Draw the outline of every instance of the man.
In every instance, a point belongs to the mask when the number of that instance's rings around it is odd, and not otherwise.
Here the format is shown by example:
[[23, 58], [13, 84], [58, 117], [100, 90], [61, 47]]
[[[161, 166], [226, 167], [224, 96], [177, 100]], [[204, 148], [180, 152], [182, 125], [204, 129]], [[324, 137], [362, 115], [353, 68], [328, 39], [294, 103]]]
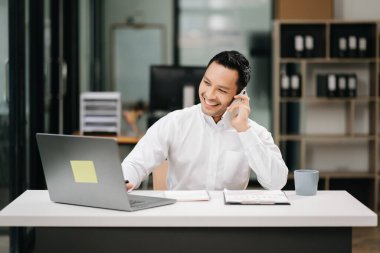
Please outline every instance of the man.
[[[129, 181], [126, 186], [128, 190], [137, 188], [144, 179], [167, 158], [169, 165], [167, 180], [168, 190], [195, 190], [204, 189], [208, 190], [235, 189], [245, 189], [249, 181], [250, 167], [256, 174], [259, 182], [265, 189], [280, 189], [286, 184], [288, 171], [278, 148], [274, 143], [271, 134], [263, 127], [248, 118], [250, 113], [249, 98], [245, 95], [239, 94], [246, 86], [250, 78], [250, 70], [249, 63], [243, 55], [235, 51], [225, 51], [218, 54], [211, 59], [199, 87], [200, 104], [170, 113], [155, 123], [148, 131], [122, 163], [122, 167], [125, 179]], [[232, 113], [233, 117], [223, 117], [226, 111]], [[235, 98], [240, 102], [231, 104]]]

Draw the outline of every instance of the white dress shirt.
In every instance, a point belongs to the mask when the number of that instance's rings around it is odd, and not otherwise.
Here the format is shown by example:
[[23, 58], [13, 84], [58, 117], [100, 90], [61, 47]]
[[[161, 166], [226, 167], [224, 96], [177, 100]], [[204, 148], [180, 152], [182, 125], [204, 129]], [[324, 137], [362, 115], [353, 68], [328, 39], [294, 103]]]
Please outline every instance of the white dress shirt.
[[170, 113], [156, 122], [146, 133], [122, 163], [124, 178], [130, 181], [137, 188], [144, 179], [167, 158], [169, 163], [168, 175], [166, 180], [168, 189], [173, 190], [195, 190], [204, 189], [208, 190], [237, 189], [245, 189], [249, 181], [250, 167], [256, 174], [259, 182], [265, 189], [281, 189], [286, 183], [288, 170], [282, 158], [279, 148], [275, 145], [271, 134], [263, 127], [249, 119], [250, 128], [246, 131], [238, 133], [224, 117], [216, 124], [212, 117], [203, 113], [200, 104]]

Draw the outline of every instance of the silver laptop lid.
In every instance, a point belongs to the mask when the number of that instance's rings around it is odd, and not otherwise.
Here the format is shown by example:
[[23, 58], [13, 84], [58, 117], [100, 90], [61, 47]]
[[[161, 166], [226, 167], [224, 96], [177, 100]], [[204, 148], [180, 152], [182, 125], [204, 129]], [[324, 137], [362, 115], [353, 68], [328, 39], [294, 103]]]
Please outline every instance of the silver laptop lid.
[[113, 209], [126, 210], [130, 210], [130, 206], [126, 192], [122, 173], [118, 147], [116, 140], [109, 138], [46, 134], [37, 134], [36, 136], [48, 189], [51, 200], [56, 202]]

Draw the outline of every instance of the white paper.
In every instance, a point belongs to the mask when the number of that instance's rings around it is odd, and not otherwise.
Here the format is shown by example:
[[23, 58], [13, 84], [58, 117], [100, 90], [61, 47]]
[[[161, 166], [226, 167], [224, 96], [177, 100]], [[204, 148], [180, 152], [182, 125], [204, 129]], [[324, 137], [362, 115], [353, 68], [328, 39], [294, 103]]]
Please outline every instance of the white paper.
[[206, 201], [210, 200], [210, 197], [207, 191], [205, 190], [198, 190], [192, 191], [188, 190], [190, 191], [165, 191], [164, 194], [166, 198], [170, 198], [175, 199], [178, 201]]

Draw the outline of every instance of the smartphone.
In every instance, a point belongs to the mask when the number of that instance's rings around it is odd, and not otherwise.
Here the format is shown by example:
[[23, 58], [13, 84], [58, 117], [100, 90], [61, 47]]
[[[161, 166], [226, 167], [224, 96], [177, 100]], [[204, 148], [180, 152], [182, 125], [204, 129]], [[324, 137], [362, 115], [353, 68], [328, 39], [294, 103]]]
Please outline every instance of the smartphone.
[[[238, 115], [239, 111], [240, 110], [235, 110], [234, 112], [226, 111], [223, 115], [222, 117], [228, 119], [229, 123], [232, 119], [232, 118], [236, 117]], [[241, 101], [241, 99], [235, 99], [231, 102], [230, 106], [236, 103], [240, 103]], [[245, 95], [247, 94], [246, 89], [245, 87], [238, 95]]]

